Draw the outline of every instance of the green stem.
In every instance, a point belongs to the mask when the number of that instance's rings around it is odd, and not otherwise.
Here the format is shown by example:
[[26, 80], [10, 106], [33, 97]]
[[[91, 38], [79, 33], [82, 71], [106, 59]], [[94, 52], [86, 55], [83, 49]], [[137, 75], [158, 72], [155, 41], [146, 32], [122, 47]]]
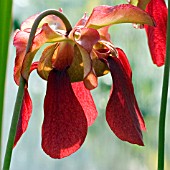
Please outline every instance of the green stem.
[[[165, 129], [166, 111], [167, 101], [168, 89], [169, 79], [170, 61], [170, 27], [170, 8], [168, 8], [168, 18], [167, 35], [167, 39], [166, 54], [166, 58], [164, 70], [163, 85], [162, 90], [161, 107], [160, 111], [159, 126], [159, 133], [158, 150], [158, 170], [164, 170], [164, 157], [165, 135]], [[170, 7], [170, 0], [168, 0], [168, 7]]]
[[0, 1], [0, 16], [1, 20], [0, 33], [0, 169], [1, 167], [1, 152], [2, 148], [1, 144], [2, 140], [2, 124], [3, 114], [4, 96], [5, 86], [6, 70], [8, 51], [9, 40], [10, 36], [11, 28], [11, 18], [12, 0], [7, 0], [3, 1]]
[[17, 99], [16, 101], [13, 115], [12, 120], [9, 136], [6, 150], [6, 154], [5, 156], [3, 170], [8, 170], [10, 166], [10, 164], [12, 152], [14, 140], [15, 139], [16, 129], [19, 117], [22, 104], [22, 102], [24, 94], [25, 81], [21, 76], [19, 88], [18, 90]]
[[[18, 121], [20, 113], [20, 111], [22, 106], [22, 102], [24, 95], [24, 89], [26, 82], [21, 75], [19, 87], [16, 100], [14, 111], [12, 119], [12, 121], [9, 134], [7, 146], [4, 161], [3, 170], [7, 170], [10, 168], [10, 164], [11, 160], [13, 146], [16, 132], [17, 128]], [[61, 19], [65, 25], [68, 34], [72, 29], [72, 28], [69, 22], [65, 16], [60, 12], [55, 10], [47, 10], [43, 12], [35, 19], [35, 20], [30, 33], [26, 50], [26, 54], [28, 53], [32, 45], [32, 42], [38, 26], [40, 22], [45, 16], [50, 15], [55, 15]]]

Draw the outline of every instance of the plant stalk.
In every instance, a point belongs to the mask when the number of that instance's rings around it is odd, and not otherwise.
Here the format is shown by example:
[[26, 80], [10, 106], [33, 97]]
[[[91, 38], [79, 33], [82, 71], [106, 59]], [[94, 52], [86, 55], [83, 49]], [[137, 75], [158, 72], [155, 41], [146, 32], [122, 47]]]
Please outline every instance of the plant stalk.
[[[160, 109], [159, 127], [158, 142], [158, 170], [164, 170], [164, 158], [165, 152], [164, 154], [165, 148], [165, 126], [166, 114], [167, 102], [168, 90], [169, 80], [170, 62], [170, 8], [168, 8], [168, 17], [167, 34], [166, 57], [164, 69], [163, 83], [162, 90], [161, 106]], [[168, 7], [170, 7], [170, 0], [168, 0]]]
[[12, 0], [6, 0], [4, 1], [0, 1], [0, 16], [1, 20], [0, 33], [0, 170], [1, 168], [1, 163], [2, 141], [2, 137], [3, 113], [4, 102], [5, 84], [7, 63], [8, 53], [8, 48], [10, 36], [11, 28], [11, 22], [12, 4]]

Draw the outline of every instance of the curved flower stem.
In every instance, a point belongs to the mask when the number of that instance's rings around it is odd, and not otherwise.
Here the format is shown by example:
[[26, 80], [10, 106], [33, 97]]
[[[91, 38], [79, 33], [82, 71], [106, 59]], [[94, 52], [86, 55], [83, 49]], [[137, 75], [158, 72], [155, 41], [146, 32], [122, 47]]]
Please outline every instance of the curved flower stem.
[[[10, 166], [11, 159], [13, 146], [16, 132], [17, 128], [18, 121], [20, 113], [21, 108], [22, 106], [22, 102], [24, 95], [24, 90], [26, 82], [22, 76], [21, 75], [19, 87], [15, 104], [15, 106], [13, 114], [12, 121], [9, 134], [7, 146], [4, 161], [3, 170], [9, 170]], [[52, 10], [47, 10], [41, 13], [35, 20], [30, 33], [26, 50], [26, 54], [28, 53], [32, 45], [32, 42], [37, 29], [40, 22], [45, 16], [50, 15], [55, 15], [61, 19], [65, 25], [68, 33], [72, 30], [72, 28], [68, 20], [67, 19], [61, 12], [51, 9]]]
[[164, 154], [165, 136], [165, 129], [166, 111], [167, 101], [168, 89], [169, 79], [170, 61], [170, 27], [170, 0], [168, 0], [168, 18], [167, 35], [167, 41], [166, 54], [166, 58], [164, 70], [163, 85], [162, 90], [161, 107], [160, 111], [159, 126], [159, 134], [158, 151], [158, 170], [164, 170]]
[[22, 102], [24, 94], [25, 81], [21, 76], [20, 83], [17, 95], [17, 99], [16, 101], [13, 115], [12, 120], [9, 136], [7, 145], [5, 158], [4, 161], [3, 170], [8, 170], [10, 166], [10, 164], [12, 152], [13, 145], [15, 137], [17, 124], [18, 122], [19, 117], [22, 104]]
[[29, 47], [29, 48], [27, 48], [27, 52], [29, 51], [30, 46], [31, 48], [32, 41], [36, 32], [38, 26], [40, 22], [45, 16], [50, 15], [55, 15], [61, 19], [65, 25], [66, 27], [67, 32], [69, 33], [72, 29], [72, 27], [67, 18], [60, 12], [56, 10], [52, 9], [44, 11], [36, 18], [36, 20], [34, 22], [34, 23], [31, 30], [30, 37], [28, 41], [28, 43], [27, 47], [28, 47]]

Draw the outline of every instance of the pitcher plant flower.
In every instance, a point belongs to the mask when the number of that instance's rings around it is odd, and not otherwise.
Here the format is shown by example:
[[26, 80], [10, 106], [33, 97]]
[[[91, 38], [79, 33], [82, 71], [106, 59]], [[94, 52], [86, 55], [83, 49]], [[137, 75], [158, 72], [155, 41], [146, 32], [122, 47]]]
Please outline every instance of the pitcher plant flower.
[[167, 24], [168, 10], [164, 0], [131, 0], [128, 2], [144, 10], [146, 10], [146, 12], [153, 17], [156, 23], [156, 26], [154, 27], [148, 25], [144, 25], [148, 39], [148, 43], [152, 59], [154, 64], [158, 65], [156, 66], [160, 66], [164, 65], [165, 61], [166, 50], [166, 46], [167, 28]]
[[[154, 27], [154, 20], [145, 11], [129, 4], [124, 4], [116, 6], [99, 6], [94, 9], [89, 17], [85, 14], [77, 23], [74, 27], [69, 30], [65, 21], [54, 15], [49, 15], [43, 18], [39, 25], [33, 38], [30, 50], [26, 53], [26, 48], [32, 26], [39, 14], [30, 17], [23, 22], [20, 29], [16, 31], [14, 38], [14, 45], [16, 48], [16, 55], [14, 71], [14, 80], [18, 86], [22, 75], [26, 82], [24, 96], [14, 144], [15, 147], [22, 134], [26, 131], [32, 110], [32, 103], [28, 92], [29, 76], [33, 70], [37, 70], [38, 75], [43, 79], [47, 81], [47, 88], [44, 103], [44, 119], [42, 127], [42, 147], [46, 154], [53, 158], [62, 158], [68, 156], [76, 151], [80, 148], [84, 141], [87, 133], [88, 127], [92, 125], [97, 116], [97, 111], [93, 100], [90, 91], [97, 87], [97, 83], [98, 77], [103, 76], [110, 72], [113, 80], [113, 84], [109, 100], [106, 109], [106, 119], [111, 129], [117, 137], [124, 141], [143, 146], [142, 132], [145, 128], [144, 120], [138, 106], [134, 93], [132, 81], [132, 72], [127, 58], [123, 50], [117, 48], [112, 44], [108, 30], [111, 25], [122, 23], [132, 23], [147, 24]], [[49, 43], [42, 53], [39, 61], [33, 62], [34, 57], [36, 53], [45, 43]]]

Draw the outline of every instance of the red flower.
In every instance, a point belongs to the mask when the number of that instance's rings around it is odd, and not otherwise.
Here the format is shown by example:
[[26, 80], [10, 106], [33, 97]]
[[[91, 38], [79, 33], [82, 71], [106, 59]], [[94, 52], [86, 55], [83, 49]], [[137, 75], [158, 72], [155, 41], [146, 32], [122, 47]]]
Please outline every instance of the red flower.
[[[97, 85], [97, 77], [105, 75], [110, 71], [114, 81], [111, 95], [106, 110], [106, 118], [109, 125], [113, 132], [122, 140], [139, 145], [143, 145], [142, 134], [141, 130], [145, 129], [144, 122], [136, 101], [131, 78], [131, 69], [128, 61], [123, 51], [114, 47], [110, 40], [110, 36], [108, 32], [109, 25], [128, 22], [153, 25], [153, 20], [146, 12], [136, 7], [129, 5], [120, 5], [115, 7], [109, 6], [100, 6], [95, 8], [89, 18], [85, 15], [75, 26], [70, 32], [67, 32], [64, 24], [57, 16], [49, 15], [43, 19], [34, 37], [30, 51], [25, 54], [28, 37], [30, 33], [30, 29], [37, 15], [30, 17], [21, 25], [21, 29], [15, 33], [14, 42], [16, 49], [16, 56], [14, 72], [15, 83], [19, 84], [19, 80], [21, 76], [28, 82], [30, 72], [37, 68], [38, 75], [47, 81], [47, 89], [44, 104], [44, 119], [42, 127], [42, 147], [45, 152], [53, 158], [62, 158], [68, 156], [78, 150], [83, 143], [87, 133], [88, 126], [92, 125], [97, 116], [96, 108], [89, 90], [94, 89]], [[14, 145], [15, 145], [26, 130], [32, 110], [31, 100], [26, 86], [23, 102]], [[39, 61], [32, 63], [34, 57], [39, 48], [46, 42], [51, 42], [52, 44], [45, 48]]]
[[148, 39], [148, 43], [152, 59], [154, 64], [158, 65], [156, 66], [160, 66], [164, 65], [165, 61], [166, 49], [166, 40], [167, 26], [167, 22], [168, 10], [167, 8], [164, 0], [138, 0], [132, 1], [130, 0], [130, 3], [137, 6], [142, 9], [147, 11], [149, 15], [151, 15], [154, 19], [156, 23], [156, 26], [154, 27], [148, 26], [150, 25], [145, 25], [144, 27], [146, 31]]

